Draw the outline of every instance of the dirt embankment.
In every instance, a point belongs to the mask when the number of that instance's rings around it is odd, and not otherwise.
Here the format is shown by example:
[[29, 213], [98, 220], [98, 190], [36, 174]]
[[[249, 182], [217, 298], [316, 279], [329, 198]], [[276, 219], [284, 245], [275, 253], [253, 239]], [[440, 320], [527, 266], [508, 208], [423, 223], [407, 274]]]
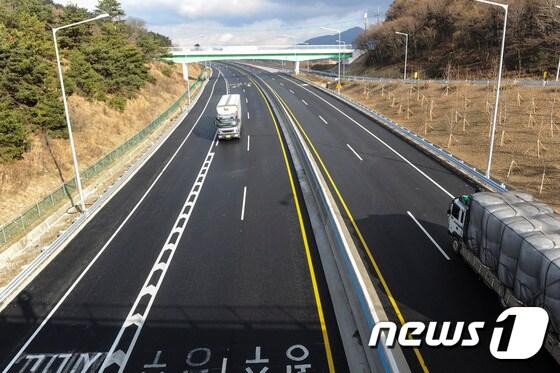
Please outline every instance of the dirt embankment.
[[[495, 85], [459, 85], [386, 83], [368, 82], [346, 82], [343, 86], [342, 93], [368, 106], [423, 136], [479, 169], [486, 169], [491, 120], [495, 98]], [[504, 86], [500, 105], [492, 170], [493, 177], [516, 189], [527, 191], [560, 210], [560, 89], [551, 87]], [[330, 80], [306, 74], [307, 79], [323, 84]]]
[[[69, 100], [75, 141], [80, 168], [84, 169], [143, 128], [168, 107], [186, 90], [186, 85], [179, 65], [169, 65], [159, 62], [151, 63], [151, 72], [155, 82], [146, 86], [135, 99], [128, 102], [123, 113], [109, 108], [103, 103], [87, 100], [78, 96], [72, 96]], [[32, 149], [25, 154], [23, 159], [0, 165], [0, 225], [9, 222], [25, 209], [69, 179], [73, 177], [72, 160], [68, 141], [64, 139], [49, 139], [39, 134], [34, 134], [32, 140]], [[200, 66], [190, 63], [189, 74], [193, 82], [198, 76], [201, 70]]]

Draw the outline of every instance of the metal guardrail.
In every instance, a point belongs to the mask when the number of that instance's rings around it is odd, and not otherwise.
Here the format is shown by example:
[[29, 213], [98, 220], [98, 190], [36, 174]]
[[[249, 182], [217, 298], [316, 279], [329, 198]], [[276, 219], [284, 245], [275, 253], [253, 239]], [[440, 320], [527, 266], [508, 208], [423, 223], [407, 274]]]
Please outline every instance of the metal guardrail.
[[307, 80], [304, 82], [310, 84], [316, 88], [330, 95], [339, 99], [389, 128], [403, 137], [411, 141], [420, 147], [439, 157], [472, 178], [497, 191], [502, 192], [508, 191], [505, 184], [487, 177], [482, 173], [472, 166], [419, 135], [402, 126], [381, 114], [352, 99], [342, 95], [337, 95], [336, 93]]
[[[405, 83], [412, 84], [426, 84], [424, 83], [448, 85], [449, 84], [463, 84], [486, 85], [490, 85], [495, 83], [495, 80], [459, 80], [455, 79], [451, 80], [425, 79], [407, 79]], [[556, 87], [560, 86], [560, 82], [524, 79], [513, 79], [508, 80], [504, 80], [502, 84], [507, 85], [534, 86], [532, 87], [547, 86], [545, 87], [552, 86]], [[363, 76], [346, 75], [341, 77], [341, 81], [366, 81], [392, 83], [402, 83], [404, 79]], [[302, 67], [301, 71], [315, 75], [334, 78], [338, 77], [337, 73], [311, 69], [303, 69]]]
[[[279, 122], [285, 136], [288, 147], [295, 162], [299, 163], [304, 170], [303, 174], [320, 212], [327, 235], [330, 239], [333, 254], [340, 258], [339, 267], [340, 273], [349, 276], [344, 280], [345, 284], [353, 289], [352, 294], [351, 308], [354, 308], [353, 313], [359, 328], [364, 350], [368, 349], [367, 342], [370, 333], [373, 327], [379, 320], [379, 316], [371, 309], [372, 303], [370, 296], [361, 276], [362, 272], [356, 269], [356, 259], [352, 256], [340, 223], [337, 219], [337, 215], [333, 210], [333, 206], [326, 195], [327, 186], [322, 183], [320, 173], [311, 154], [297, 129], [285, 122], [280, 109], [267, 90], [262, 89]], [[397, 363], [393, 355], [393, 350], [386, 347], [384, 339], [381, 348], [375, 350], [378, 354], [379, 362], [374, 366], [378, 366], [386, 372], [399, 371], [399, 369], [395, 369]], [[372, 358], [371, 354], [366, 354], [368, 360]], [[298, 178], [302, 176], [298, 172]], [[296, 173], [298, 168], [296, 164]]]
[[[33, 226], [43, 217], [47, 216], [62, 200], [71, 198], [76, 189], [75, 178], [72, 178], [45, 197], [35, 203], [21, 214], [10, 222], [0, 227], [0, 247], [20, 236], [28, 229]], [[154, 119], [151, 123], [93, 164], [81, 172], [82, 181], [90, 180], [139, 143], [148, 135], [168, 119], [171, 114], [176, 111], [187, 98], [188, 89], [168, 108]], [[191, 90], [193, 90], [199, 85], [204, 72], [203, 70], [198, 77], [196, 82], [192, 83]]]

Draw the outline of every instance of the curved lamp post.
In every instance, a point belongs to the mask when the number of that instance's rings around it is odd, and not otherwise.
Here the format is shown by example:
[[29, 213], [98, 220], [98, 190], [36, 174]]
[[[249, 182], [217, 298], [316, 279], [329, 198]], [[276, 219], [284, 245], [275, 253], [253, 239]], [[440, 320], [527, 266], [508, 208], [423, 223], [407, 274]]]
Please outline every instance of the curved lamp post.
[[496, 126], [497, 124], [497, 119], [499, 104], [502, 75], [503, 64], [505, 44], [507, 26], [508, 10], [508, 5], [500, 3], [484, 0], [475, 0], [478, 2], [501, 7], [505, 12], [503, 31], [502, 39], [501, 52], [497, 84], [496, 100], [494, 108], [493, 119], [491, 131], [490, 141], [487, 165], [486, 172], [486, 177], [490, 178], [490, 174], [494, 147]]
[[64, 83], [59, 51], [56, 33], [61, 30], [75, 26], [109, 17], [109, 14], [102, 14], [93, 18], [52, 29], [59, 78], [65, 113], [65, 115], [68, 131], [69, 140], [71, 148], [76, 184], [80, 199], [80, 208], [82, 212], [86, 209], [81, 181], [79, 172], [79, 168], [73, 136], [71, 126], [71, 121], [68, 106]]
[[[342, 44], [338, 43], [338, 52], [339, 50], [338, 57], [338, 77], [337, 90], [338, 94], [340, 94], [341, 74], [341, 45]], [[338, 40], [341, 40], [341, 30], [325, 27], [321, 27], [321, 29], [337, 32], [339, 37], [338, 36]]]

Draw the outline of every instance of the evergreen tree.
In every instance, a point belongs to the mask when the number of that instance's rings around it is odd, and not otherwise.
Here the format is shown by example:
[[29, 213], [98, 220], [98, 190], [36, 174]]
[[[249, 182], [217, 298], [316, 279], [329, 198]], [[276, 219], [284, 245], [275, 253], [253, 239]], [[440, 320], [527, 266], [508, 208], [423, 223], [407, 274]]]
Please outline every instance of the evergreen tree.
[[83, 96], [99, 99], [103, 97], [103, 77], [95, 71], [91, 65], [80, 51], [76, 50], [69, 53], [69, 61], [70, 69], [66, 72], [67, 93], [70, 95], [74, 93], [77, 93]]
[[0, 161], [6, 161], [18, 158], [20, 158], [29, 147], [28, 136], [28, 131], [23, 123], [19, 114], [5, 98], [0, 100]]
[[[91, 30], [92, 26], [90, 22], [82, 25], [72, 27], [59, 32], [57, 37], [59, 45], [62, 49], [79, 47], [82, 43], [90, 37], [92, 33]], [[65, 25], [81, 21], [86, 19], [91, 18], [91, 14], [86, 10], [75, 5], [68, 5], [60, 18], [60, 24]]]
[[[55, 4], [49, 0], [0, 0], [0, 162], [21, 157], [29, 146], [28, 136], [33, 132], [47, 133], [51, 136], [66, 136], [66, 127], [56, 67], [51, 27], [75, 22], [92, 17], [88, 11], [73, 5], [66, 6]], [[128, 99], [133, 98], [150, 80], [147, 62], [159, 53], [159, 47], [170, 41], [166, 37], [147, 31], [142, 21], [137, 21], [134, 27], [123, 22], [96, 22], [66, 29], [57, 33], [68, 95], [78, 94], [89, 99], [103, 100], [116, 109], [123, 110]], [[124, 13], [118, 1], [112, 0], [100, 0], [98, 6], [98, 12], [106, 12], [115, 17], [123, 17]]]
[[120, 18], [125, 16], [125, 13], [120, 4], [117, 0], [99, 0], [99, 1], [96, 7], [96, 13], [99, 14], [105, 13], [110, 15], [111, 17], [120, 19]]

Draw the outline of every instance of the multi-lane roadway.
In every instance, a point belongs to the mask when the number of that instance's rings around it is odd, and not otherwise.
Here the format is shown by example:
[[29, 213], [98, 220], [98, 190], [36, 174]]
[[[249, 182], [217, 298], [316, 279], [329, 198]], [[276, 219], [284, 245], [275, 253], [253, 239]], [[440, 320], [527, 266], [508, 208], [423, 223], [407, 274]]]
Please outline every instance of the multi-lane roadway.
[[[497, 299], [447, 247], [446, 210], [451, 197], [476, 190], [472, 185], [362, 114], [325, 93], [290, 76], [243, 66], [215, 64], [211, 78], [195, 107], [152, 157], [44, 270], [0, 313], [0, 365], [5, 372], [127, 371], [140, 372], [298, 372], [342, 372], [350, 370], [341, 335], [314, 235], [284, 135], [262, 90], [304, 136], [336, 199], [390, 318], [398, 322], [438, 320], [493, 322], [501, 310]], [[487, 332], [477, 348], [433, 348], [403, 349], [411, 371], [551, 371], [558, 368], [544, 351], [525, 362], [503, 362], [490, 357]], [[214, 120], [216, 103], [226, 91], [242, 95], [243, 134], [241, 141], [217, 141]]]
[[[394, 321], [484, 321], [491, 326], [502, 310], [497, 297], [477, 277], [460, 258], [448, 249], [447, 217], [446, 213], [450, 200], [455, 196], [474, 192], [476, 187], [363, 114], [320, 90], [288, 75], [268, 72], [250, 67], [244, 67], [259, 77], [263, 85], [276, 94], [312, 149], [326, 176], [358, 244], [363, 252], [364, 261], [369, 264], [371, 275], [385, 301], [385, 308]], [[481, 342], [477, 348], [429, 348], [424, 346], [417, 350], [404, 349], [412, 371], [446, 372], [452, 369], [457, 372], [488, 371], [553, 371], [559, 369], [552, 358], [543, 350], [535, 357], [527, 361], [500, 361], [491, 356], [488, 347], [492, 331], [488, 327], [481, 335]]]
[[[190, 371], [246, 372], [286, 371], [287, 367], [308, 366], [308, 371], [348, 371], [329, 295], [304, 206], [299, 205], [299, 187], [293, 179], [290, 157], [261, 96], [246, 78], [224, 66], [217, 68], [194, 109], [151, 159], [52, 262], [1, 314], [0, 335], [0, 358], [3, 370], [12, 372], [113, 371], [177, 372]], [[243, 137], [241, 141], [217, 142], [214, 123], [216, 103], [226, 91], [243, 96]]]

